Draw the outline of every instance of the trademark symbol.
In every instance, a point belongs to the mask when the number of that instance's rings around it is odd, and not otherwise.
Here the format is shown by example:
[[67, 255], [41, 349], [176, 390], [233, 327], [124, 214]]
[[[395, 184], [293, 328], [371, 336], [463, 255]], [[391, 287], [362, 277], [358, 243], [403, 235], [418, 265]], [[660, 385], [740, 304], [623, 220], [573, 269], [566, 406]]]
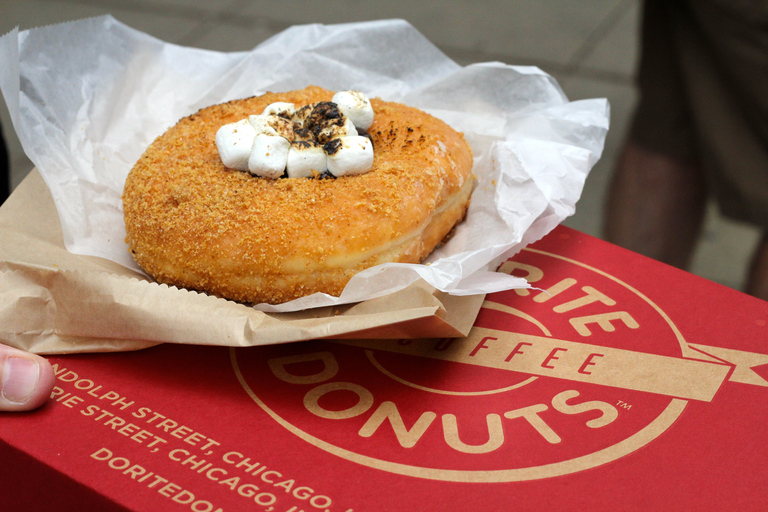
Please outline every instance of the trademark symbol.
[[627, 410], [631, 409], [632, 405], [620, 400], [617, 401], [617, 406]]

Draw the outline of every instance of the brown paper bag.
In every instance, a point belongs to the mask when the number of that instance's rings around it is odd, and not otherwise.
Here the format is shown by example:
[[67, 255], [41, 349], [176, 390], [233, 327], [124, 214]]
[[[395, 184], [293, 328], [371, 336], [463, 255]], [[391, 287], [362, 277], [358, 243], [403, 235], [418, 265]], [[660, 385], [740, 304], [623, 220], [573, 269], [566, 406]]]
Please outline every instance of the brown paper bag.
[[375, 338], [384, 339], [464, 336], [469, 332], [484, 299], [482, 295], [459, 297], [451, 296], [420, 282], [392, 295], [355, 304], [287, 313], [264, 313], [242, 304], [196, 292], [158, 284], [135, 272], [109, 260], [73, 254], [66, 250], [56, 209], [51, 196], [39, 173], [34, 169], [0, 209], [0, 342], [40, 354], [136, 350], [164, 342], [232, 346], [250, 346], [326, 338]]

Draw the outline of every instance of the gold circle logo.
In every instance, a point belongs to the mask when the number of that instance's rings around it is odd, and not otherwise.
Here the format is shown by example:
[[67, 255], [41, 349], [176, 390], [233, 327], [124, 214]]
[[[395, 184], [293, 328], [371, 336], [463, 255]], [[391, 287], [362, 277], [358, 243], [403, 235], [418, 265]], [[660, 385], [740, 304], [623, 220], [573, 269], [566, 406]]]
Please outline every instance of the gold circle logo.
[[459, 482], [506, 482], [532, 480], [568, 474], [599, 466], [630, 454], [664, 433], [684, 411], [688, 398], [696, 398], [697, 390], [676, 371], [685, 341], [674, 323], [653, 301], [632, 286], [600, 270], [558, 255], [528, 248], [502, 266], [499, 270], [526, 277], [536, 289], [489, 294], [469, 336], [459, 339], [320, 341], [264, 347], [257, 350], [231, 349], [231, 361], [238, 379], [249, 396], [275, 421], [306, 442], [343, 459], [380, 470], [420, 478]]

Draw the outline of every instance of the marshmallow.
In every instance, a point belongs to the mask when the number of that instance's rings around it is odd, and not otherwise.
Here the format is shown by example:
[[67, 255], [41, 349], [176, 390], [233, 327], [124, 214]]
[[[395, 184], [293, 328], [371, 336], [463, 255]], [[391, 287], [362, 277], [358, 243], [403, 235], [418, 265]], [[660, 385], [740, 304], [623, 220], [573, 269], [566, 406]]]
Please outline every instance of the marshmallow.
[[[357, 136], [358, 134], [356, 127], [349, 118], [343, 117], [342, 118], [330, 120], [323, 124], [316, 126], [316, 136], [317, 140], [320, 144], [324, 144], [333, 139], [351, 136]], [[338, 122], [343, 120], [343, 123]]]
[[293, 103], [283, 102], [276, 102], [267, 106], [261, 115], [276, 115], [285, 118], [290, 119], [295, 112], [295, 106]]
[[343, 115], [340, 111], [335, 103], [325, 101], [317, 103], [304, 121], [303, 127], [309, 129], [315, 133], [316, 133], [328, 124], [334, 123], [343, 124]]
[[294, 126], [294, 136], [293, 141], [303, 141], [316, 142], [315, 134], [312, 131], [305, 128], [296, 128], [296, 126], [299, 126], [297, 122]]
[[281, 136], [289, 141], [293, 140], [293, 122], [287, 119], [274, 115], [250, 115], [247, 122], [255, 129], [256, 134], [273, 135], [277, 135]]
[[215, 136], [215, 142], [222, 161], [225, 166], [229, 168], [244, 171], [248, 170], [248, 163], [254, 139], [257, 133], [248, 121], [245, 119], [235, 123], [230, 123], [223, 126], [218, 130]]
[[370, 102], [367, 96], [360, 91], [351, 91], [342, 91], [338, 92], [333, 96], [332, 101], [337, 104], [342, 114], [351, 119], [355, 126], [359, 129], [365, 131], [373, 124], [374, 112]]
[[332, 140], [324, 146], [328, 156], [327, 163], [329, 172], [337, 177], [348, 175], [356, 175], [364, 173], [371, 169], [374, 156], [372, 142], [366, 137], [357, 135]]
[[300, 178], [311, 177], [314, 171], [319, 175], [327, 169], [327, 156], [324, 149], [313, 142], [301, 141], [294, 141], [291, 145], [287, 159], [286, 170], [289, 178]]
[[248, 170], [253, 174], [265, 178], [270, 178], [275, 179], [281, 177], [285, 171], [289, 151], [291, 144], [288, 140], [281, 136], [277, 135], [258, 134], [255, 138], [248, 162]]
[[304, 127], [305, 121], [318, 103], [313, 103], [304, 106], [294, 112], [292, 119], [295, 122]]

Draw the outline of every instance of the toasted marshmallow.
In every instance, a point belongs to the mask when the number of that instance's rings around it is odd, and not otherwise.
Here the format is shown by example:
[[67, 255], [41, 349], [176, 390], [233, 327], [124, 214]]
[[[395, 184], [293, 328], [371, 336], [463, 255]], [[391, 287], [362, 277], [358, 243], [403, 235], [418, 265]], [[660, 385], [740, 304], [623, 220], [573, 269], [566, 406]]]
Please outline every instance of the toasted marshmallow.
[[346, 117], [342, 117], [342, 118], [331, 120], [322, 125], [316, 127], [316, 139], [320, 144], [324, 144], [333, 139], [358, 135], [357, 129], [350, 119]]
[[291, 145], [287, 159], [286, 170], [289, 178], [294, 178], [311, 177], [314, 170], [318, 175], [327, 169], [327, 156], [323, 147], [318, 145], [313, 142], [303, 141], [294, 141]]
[[291, 144], [288, 140], [281, 136], [277, 135], [258, 134], [255, 138], [248, 162], [248, 169], [250, 173], [264, 178], [270, 178], [275, 179], [281, 177], [285, 171], [289, 151]]
[[328, 156], [327, 161], [328, 169], [330, 173], [337, 177], [362, 174], [371, 169], [374, 157], [372, 142], [367, 137], [355, 135], [332, 140], [324, 146]]
[[216, 142], [222, 162], [227, 167], [265, 178], [278, 178], [286, 174], [291, 178], [331, 174], [336, 177], [361, 174], [371, 170], [374, 158], [371, 140], [358, 134], [360, 130], [365, 130], [371, 126], [374, 114], [369, 100], [364, 94], [357, 91], [342, 91], [334, 95], [333, 100], [314, 103], [297, 109], [293, 103], [277, 102], [268, 105], [260, 115], [251, 115], [246, 119], [223, 126], [217, 131]]
[[350, 90], [352, 91], [342, 91], [335, 93], [331, 101], [337, 104], [342, 114], [351, 119], [355, 126], [359, 129], [365, 131], [373, 124], [374, 112], [371, 103], [366, 95], [358, 91]]
[[317, 142], [315, 135], [311, 130], [304, 128], [295, 128], [299, 126], [296, 122], [294, 125], [294, 136], [293, 141], [300, 141]]
[[293, 140], [293, 122], [287, 119], [274, 115], [250, 115], [247, 120], [255, 130], [256, 134], [273, 135], [277, 135], [281, 136], [289, 141]]
[[248, 170], [248, 163], [254, 139], [257, 133], [248, 121], [244, 119], [238, 122], [226, 124], [219, 129], [215, 136], [215, 142], [220, 155], [221, 160], [226, 167], [242, 171]]
[[303, 127], [306, 120], [314, 109], [317, 103], [312, 103], [302, 107], [295, 111], [292, 116], [292, 120], [297, 123]]
[[276, 102], [267, 106], [261, 115], [274, 115], [289, 119], [292, 117], [295, 112], [295, 106], [293, 103], [283, 102]]
[[342, 124], [344, 116], [343, 115], [336, 104], [332, 102], [324, 101], [316, 103], [314, 107], [304, 121], [303, 127], [312, 130], [315, 134], [326, 125], [334, 123]]

